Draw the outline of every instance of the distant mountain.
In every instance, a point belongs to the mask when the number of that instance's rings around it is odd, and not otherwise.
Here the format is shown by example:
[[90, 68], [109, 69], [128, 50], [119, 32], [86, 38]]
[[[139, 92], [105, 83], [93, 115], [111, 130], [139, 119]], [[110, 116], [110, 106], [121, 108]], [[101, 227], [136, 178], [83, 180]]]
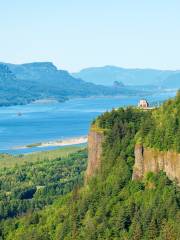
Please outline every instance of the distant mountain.
[[121, 82], [125, 85], [132, 85], [136, 86], [145, 85], [152, 85], [161, 87], [163, 85], [164, 81], [170, 77], [173, 78], [174, 74], [176, 73], [180, 73], [180, 71], [159, 70], [151, 69], [129, 69], [112, 66], [103, 66], [105, 67], [89, 68], [84, 69], [77, 73], [72, 73], [72, 76], [83, 79], [83, 80], [97, 84], [101, 84], [109, 86], [114, 84], [113, 83], [116, 81]]
[[113, 84], [114, 87], [121, 88], [126, 86], [122, 83], [122, 82], [114, 81]]
[[0, 100], [0, 105], [26, 104], [35, 100], [46, 98], [51, 98], [59, 101], [63, 101], [69, 98], [76, 97], [100, 96], [105, 95], [135, 94], [135, 90], [113, 86], [109, 87], [86, 82], [80, 79], [75, 78], [68, 73], [67, 71], [59, 70], [50, 62], [38, 62], [36, 63], [32, 63], [17, 65], [16, 64], [2, 63], [0, 65], [0, 91], [1, 95]]
[[175, 73], [171, 75], [166, 79], [165, 79], [163, 83], [163, 87], [168, 88], [179, 88], [180, 90], [180, 73]]
[[39, 95], [40, 90], [38, 90], [34, 83], [30, 83], [20, 84], [16, 77], [5, 64], [0, 64], [0, 106], [5, 106], [17, 104], [25, 104], [36, 99]]

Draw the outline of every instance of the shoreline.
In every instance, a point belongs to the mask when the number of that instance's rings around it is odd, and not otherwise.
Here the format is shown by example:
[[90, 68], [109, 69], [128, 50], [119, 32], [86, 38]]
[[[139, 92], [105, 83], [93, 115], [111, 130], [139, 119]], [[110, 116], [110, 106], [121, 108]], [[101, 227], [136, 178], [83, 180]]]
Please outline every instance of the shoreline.
[[[152, 92], [152, 91], [148, 92], [144, 92], [131, 94], [124, 94], [106, 95], [94, 95], [82, 97], [80, 96], [67, 97], [69, 98], [61, 100], [55, 99], [48, 99], [50, 98], [44, 99], [39, 99], [32, 101], [24, 103], [20, 103], [16, 104], [17, 103], [11, 104], [12, 103], [4, 104], [0, 104], [0, 108], [12, 107], [25, 106], [33, 104], [36, 105], [41, 104], [45, 105], [52, 104], [62, 103], [76, 99], [85, 99], [102, 98], [108, 98], [106, 97], [115, 98], [122, 98], [126, 97], [127, 98], [136, 96], [140, 97], [145, 96], [150, 96], [152, 95]], [[179, 88], [166, 88], [160, 90], [160, 94], [164, 93], [168, 93], [171, 92], [176, 93], [178, 89]], [[139, 86], [130, 85], [126, 87], [135, 87], [139, 88], [141, 86]], [[153, 95], [158, 93], [156, 91]]]
[[87, 143], [88, 139], [88, 137], [86, 136], [82, 136], [78, 137], [74, 137], [60, 140], [54, 140], [46, 142], [33, 143], [31, 144], [20, 146], [16, 146], [11, 148], [11, 150], [17, 150], [26, 149], [35, 148], [52, 147], [65, 146], [69, 146], [81, 144]]

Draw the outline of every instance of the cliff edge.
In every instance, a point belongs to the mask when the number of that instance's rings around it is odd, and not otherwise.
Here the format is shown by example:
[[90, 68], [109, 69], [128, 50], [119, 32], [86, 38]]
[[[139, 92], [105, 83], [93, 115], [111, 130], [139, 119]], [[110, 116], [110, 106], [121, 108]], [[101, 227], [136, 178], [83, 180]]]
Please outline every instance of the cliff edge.
[[142, 146], [144, 145], [137, 144], [135, 147], [135, 164], [133, 170], [133, 174], [132, 178], [135, 179], [141, 179], [149, 172], [154, 172], [156, 173], [160, 171], [164, 171], [169, 178], [169, 179], [177, 181], [180, 185], [180, 153], [175, 152], [171, 151], [164, 152], [149, 148], [146, 148]]
[[93, 175], [94, 175], [99, 168], [100, 166], [100, 160], [102, 152], [102, 145], [104, 138], [104, 134], [102, 131], [98, 131], [94, 129], [91, 129], [88, 136], [88, 164], [85, 176], [85, 181], [86, 181]]

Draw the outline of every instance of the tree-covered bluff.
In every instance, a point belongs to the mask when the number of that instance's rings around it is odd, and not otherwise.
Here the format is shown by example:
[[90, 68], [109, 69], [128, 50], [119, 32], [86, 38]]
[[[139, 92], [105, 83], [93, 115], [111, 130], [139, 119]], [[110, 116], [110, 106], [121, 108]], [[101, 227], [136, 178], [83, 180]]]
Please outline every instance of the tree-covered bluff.
[[[140, 109], [133, 108], [129, 108], [125, 109], [122, 108], [117, 111], [113, 110], [112, 112], [107, 112], [101, 116], [96, 119], [93, 123], [93, 127], [99, 128], [104, 130], [111, 129], [113, 125], [116, 129], [118, 125], [122, 132], [124, 132], [124, 126], [121, 127], [123, 120], [128, 126], [129, 118], [134, 124], [134, 131], [136, 131], [134, 142], [143, 144], [146, 147], [155, 148], [161, 151], [168, 151], [172, 150], [173, 151], [180, 152], [180, 89], [177, 93], [175, 98], [170, 99], [166, 101], [158, 108], [153, 109], [148, 111], [144, 111]], [[115, 130], [114, 134], [121, 138], [121, 134]], [[142, 116], [138, 119], [138, 115]]]
[[143, 143], [145, 147], [155, 148], [162, 151], [173, 151], [180, 152], [180, 91], [178, 91], [176, 96], [174, 99], [170, 99], [164, 103], [161, 107], [153, 111], [149, 112], [144, 120], [144, 122], [141, 127], [139, 132], [137, 135], [137, 141]]
[[[89, 179], [87, 184], [82, 187], [76, 186], [72, 192], [62, 197], [57, 198], [56, 202], [49, 206], [43, 209], [18, 218], [10, 219], [1, 222], [1, 231], [2, 239], [12, 239], [16, 240], [27, 239], [38, 239], [57, 240], [62, 239], [71, 240], [91, 240], [98, 239], [115, 240], [119, 239], [130, 240], [148, 240], [152, 239], [163, 240], [176, 240], [180, 239], [180, 194], [179, 187], [173, 182], [169, 180], [164, 172], [154, 173], [149, 173], [140, 181], [132, 181], [132, 176], [134, 161], [134, 149], [136, 142], [140, 136], [144, 139], [147, 137], [150, 131], [144, 131], [148, 119], [153, 117], [157, 114], [163, 115], [162, 108], [167, 111], [173, 108], [174, 112], [179, 111], [179, 92], [176, 98], [170, 101], [169, 108], [165, 107], [167, 102], [160, 108], [151, 112], [129, 107], [125, 109], [122, 108], [105, 113], [93, 122], [93, 129], [105, 134], [105, 138], [102, 147], [101, 163], [99, 168], [95, 175]], [[177, 130], [178, 133], [179, 124]]]

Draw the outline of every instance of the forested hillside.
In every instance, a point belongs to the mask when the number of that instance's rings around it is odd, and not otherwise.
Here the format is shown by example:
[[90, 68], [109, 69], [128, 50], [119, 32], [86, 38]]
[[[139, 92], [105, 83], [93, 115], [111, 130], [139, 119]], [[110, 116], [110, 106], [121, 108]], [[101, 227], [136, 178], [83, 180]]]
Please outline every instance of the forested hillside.
[[145, 146], [158, 149], [164, 151], [170, 150], [178, 152], [180, 152], [180, 91], [178, 91], [178, 92], [175, 99], [171, 99], [167, 101], [157, 110], [150, 112], [145, 119], [143, 124], [142, 125], [139, 133], [137, 136], [137, 141], [139, 142], [143, 142], [144, 146]]
[[[84, 187], [80, 187], [77, 185], [71, 193], [62, 197], [56, 197], [56, 201], [52, 205], [41, 210], [32, 211], [24, 216], [16, 218], [11, 218], [1, 221], [1, 231], [2, 239], [12, 239], [16, 240], [27, 239], [69, 239], [76, 240], [104, 239], [111, 240], [120, 239], [139, 240], [137, 239], [148, 240], [152, 239], [163, 240], [180, 239], [180, 188], [166, 177], [165, 173], [161, 172], [157, 174], [150, 173], [141, 181], [132, 181], [132, 173], [134, 162], [134, 147], [136, 142], [140, 137], [147, 138], [147, 145], [150, 139], [149, 134], [153, 133], [156, 141], [160, 141], [162, 137], [159, 131], [165, 127], [174, 133], [173, 137], [178, 139], [179, 133], [179, 106], [180, 100], [178, 92], [176, 99], [167, 101], [160, 109], [149, 111], [144, 111], [133, 108], [115, 110], [105, 113], [94, 121], [93, 124], [98, 131], [103, 131], [106, 137], [103, 146], [103, 152], [101, 160], [101, 167], [96, 175], [90, 179]], [[47, 163], [42, 165], [40, 164], [31, 177], [31, 169], [35, 169], [30, 165], [21, 169], [8, 170], [9, 174], [8, 180], [1, 183], [2, 194], [9, 192], [9, 184], [14, 177], [16, 182], [22, 181], [25, 190], [17, 190], [22, 194], [14, 194], [22, 200], [22, 196], [26, 196], [27, 192], [27, 183], [31, 186], [36, 182], [35, 186], [41, 185], [48, 180], [47, 184], [49, 191], [45, 191], [43, 187], [40, 191], [41, 194], [37, 192], [34, 200], [44, 197], [42, 202], [53, 199], [55, 195], [61, 194], [69, 191], [77, 180], [73, 180], [72, 184], [63, 186], [62, 179], [59, 183], [60, 174], [59, 169], [61, 161], [55, 160], [52, 167]], [[178, 150], [179, 145], [173, 142], [172, 146], [168, 140], [169, 135], [165, 135], [164, 140], [167, 144], [166, 149], [173, 149]], [[72, 174], [74, 170], [71, 156], [67, 164], [71, 161], [72, 167], [67, 171], [67, 166], [63, 172], [69, 175], [69, 171], [72, 171], [71, 176], [68, 181], [74, 178]], [[80, 158], [82, 153], [73, 156], [73, 160]], [[1, 175], [1, 180], [7, 173], [6, 169]], [[146, 123], [153, 119], [152, 126]], [[158, 128], [154, 128], [157, 123], [161, 124]], [[29, 168], [27, 176], [23, 173]], [[75, 162], [77, 169], [80, 162]], [[13, 198], [14, 191], [8, 198]], [[45, 172], [47, 166], [47, 175]], [[162, 118], [162, 122], [158, 121]], [[55, 170], [55, 174], [51, 173]]]

